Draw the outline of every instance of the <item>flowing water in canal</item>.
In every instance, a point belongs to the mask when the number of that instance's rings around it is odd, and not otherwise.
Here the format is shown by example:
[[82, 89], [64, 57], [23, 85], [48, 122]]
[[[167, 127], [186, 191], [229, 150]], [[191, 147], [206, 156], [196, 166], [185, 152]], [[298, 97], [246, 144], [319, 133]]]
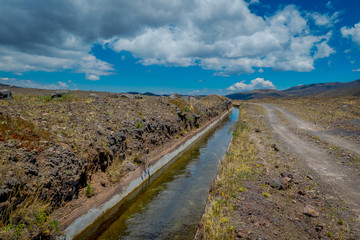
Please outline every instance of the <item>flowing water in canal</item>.
[[110, 213], [100, 219], [77, 239], [182, 239], [193, 239], [198, 224], [201, 219], [205, 206], [210, 186], [216, 176], [219, 166], [219, 161], [223, 158], [231, 139], [233, 126], [238, 117], [239, 111], [235, 107], [231, 114], [223, 120], [215, 127], [207, 133], [187, 150], [153, 176], [129, 196], [112, 209]]

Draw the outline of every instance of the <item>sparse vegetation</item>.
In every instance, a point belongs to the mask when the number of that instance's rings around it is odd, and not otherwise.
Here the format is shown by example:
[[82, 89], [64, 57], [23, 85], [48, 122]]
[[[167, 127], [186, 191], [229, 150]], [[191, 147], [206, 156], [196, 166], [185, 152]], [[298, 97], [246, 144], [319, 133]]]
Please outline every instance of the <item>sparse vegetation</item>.
[[[358, 224], [350, 226], [349, 222], [354, 223], [354, 215], [344, 206], [342, 201], [328, 200], [326, 196], [329, 189], [325, 186], [316, 182], [306, 168], [301, 165], [296, 158], [281, 150], [276, 152], [271, 146], [275, 144], [281, 145], [283, 144], [273, 133], [265, 121], [265, 112], [261, 107], [254, 105], [247, 105], [241, 112], [241, 117], [235, 127], [232, 141], [227, 154], [222, 163], [216, 182], [211, 190], [208, 203], [202, 221], [200, 239], [255, 239], [265, 237], [271, 239], [313, 239], [318, 238], [349, 239], [359, 235]], [[305, 205], [317, 206], [312, 211], [320, 211], [320, 216], [310, 217], [303, 212]], [[278, 187], [286, 181], [290, 181], [290, 184]], [[239, 101], [238, 105], [243, 109], [244, 104]], [[285, 177], [279, 176], [291, 176], [291, 178]], [[242, 170], [237, 172], [237, 168]]]
[[[248, 133], [249, 130], [245, 123], [240, 120], [235, 124], [233, 135], [233, 140], [226, 156], [221, 163], [221, 168], [219, 172], [217, 180], [215, 184], [215, 191], [209, 195], [209, 203], [203, 218], [204, 230], [203, 229], [204, 239], [234, 239], [234, 227], [228, 220], [224, 221], [222, 220], [230, 218], [234, 209], [234, 200], [246, 190], [242, 186], [242, 182], [246, 179], [251, 179], [253, 175], [257, 173], [259, 169], [254, 161], [255, 156], [257, 151], [253, 144], [251, 144]], [[244, 116], [244, 106], [240, 106], [242, 119]]]
[[92, 188], [90, 184], [87, 184], [86, 191], [86, 196], [89, 198], [93, 196], [94, 192], [94, 188]]
[[360, 124], [355, 120], [360, 118], [360, 97], [329, 97], [315, 98], [305, 97], [303, 98], [275, 99], [268, 99], [264, 100], [265, 102], [278, 104], [295, 113], [299, 116], [304, 119], [320, 125], [326, 128], [341, 128], [346, 129], [352, 131], [360, 131]]
[[[134, 168], [144, 167], [149, 156], [153, 157], [163, 150], [164, 144], [179, 139], [229, 108], [231, 103], [217, 99], [183, 101], [182, 97], [175, 99], [143, 96], [145, 101], [126, 97], [120, 98], [111, 96], [107, 93], [96, 93], [96, 97], [90, 97], [89, 92], [77, 91], [52, 98], [53, 91], [16, 88], [13, 93], [14, 101], [0, 100], [0, 188], [1, 186], [0, 219], [1, 238], [32, 238], [55, 234], [59, 229], [59, 221], [52, 221], [53, 215], [57, 217], [64, 211], [69, 211], [67, 203], [80, 198], [85, 201], [94, 194], [94, 189], [103, 188], [119, 181]], [[93, 176], [101, 176], [106, 184], [90, 181]], [[35, 186], [45, 178], [43, 187]], [[39, 191], [35, 201], [33, 195]], [[186, 114], [179, 116], [179, 110]], [[125, 163], [133, 164], [126, 167]]]
[[[8, 204], [14, 207], [8, 208], [6, 211], [1, 213], [0, 224], [0, 239], [32, 239], [35, 237], [46, 239], [61, 234], [60, 229], [60, 225], [58, 221], [50, 218], [49, 214], [51, 210], [50, 203], [51, 199], [42, 199], [41, 193], [43, 186], [38, 186], [36, 191], [32, 193], [27, 193], [21, 189], [19, 189], [13, 193], [9, 199]], [[19, 201], [19, 198], [24, 200], [21, 204], [17, 205]]]

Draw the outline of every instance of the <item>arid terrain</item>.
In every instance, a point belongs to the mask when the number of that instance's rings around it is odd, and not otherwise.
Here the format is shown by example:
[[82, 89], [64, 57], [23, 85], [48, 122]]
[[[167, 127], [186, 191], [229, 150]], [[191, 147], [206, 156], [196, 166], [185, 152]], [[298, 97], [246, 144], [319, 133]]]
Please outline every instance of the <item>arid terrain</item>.
[[210, 96], [199, 99], [178, 96], [164, 97], [157, 97], [123, 94], [115, 94], [77, 91], [73, 92], [57, 92], [45, 90], [11, 88], [13, 100], [0, 100], [0, 230], [0, 239], [24, 239], [39, 238], [44, 239], [61, 234], [63, 218], [80, 206], [85, 205], [98, 195], [104, 193], [114, 185], [120, 182], [131, 172], [147, 166], [148, 160], [157, 156], [160, 152], [178, 142], [230, 108], [232, 103], [227, 99], [219, 96]]
[[360, 117], [359, 105], [360, 98], [335, 98], [279, 99], [265, 99], [266, 103], [238, 102], [242, 110], [227, 157], [223, 161], [221, 170], [210, 194], [208, 204], [196, 238], [203, 239], [360, 239], [360, 185], [359, 129], [356, 124]]

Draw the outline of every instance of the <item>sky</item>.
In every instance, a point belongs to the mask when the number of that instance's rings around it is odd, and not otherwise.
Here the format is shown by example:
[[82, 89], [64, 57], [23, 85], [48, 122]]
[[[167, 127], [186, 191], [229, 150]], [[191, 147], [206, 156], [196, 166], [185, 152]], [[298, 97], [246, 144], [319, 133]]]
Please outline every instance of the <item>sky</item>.
[[186, 0], [10, 0], [0, 0], [0, 83], [33, 88], [85, 90], [119, 92], [135, 91], [140, 92], [151, 92], [160, 94], [175, 93], [196, 95], [213, 94], [225, 95], [230, 93], [265, 88], [281, 90], [304, 84], [328, 82], [349, 82], [360, 78], [360, 2], [355, 0]]

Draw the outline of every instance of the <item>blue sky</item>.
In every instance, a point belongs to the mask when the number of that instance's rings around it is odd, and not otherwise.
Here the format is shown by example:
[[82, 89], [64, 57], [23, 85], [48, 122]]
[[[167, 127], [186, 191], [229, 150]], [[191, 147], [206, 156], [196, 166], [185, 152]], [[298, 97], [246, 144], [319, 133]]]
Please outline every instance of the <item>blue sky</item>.
[[262, 88], [274, 88], [280, 90], [301, 84], [328, 82], [346, 82], [360, 79], [360, 18], [358, 13], [360, 2], [352, 0], [246, 0], [174, 0], [170, 1], [156, 0], [151, 1], [143, 0], [105, 0], [101, 1], [91, 0], [64, 1], [46, 0], [0, 0], [0, 83], [29, 87], [59, 89], [75, 89], [119, 92], [136, 91], [140, 92], [198, 94], [225, 94]]

